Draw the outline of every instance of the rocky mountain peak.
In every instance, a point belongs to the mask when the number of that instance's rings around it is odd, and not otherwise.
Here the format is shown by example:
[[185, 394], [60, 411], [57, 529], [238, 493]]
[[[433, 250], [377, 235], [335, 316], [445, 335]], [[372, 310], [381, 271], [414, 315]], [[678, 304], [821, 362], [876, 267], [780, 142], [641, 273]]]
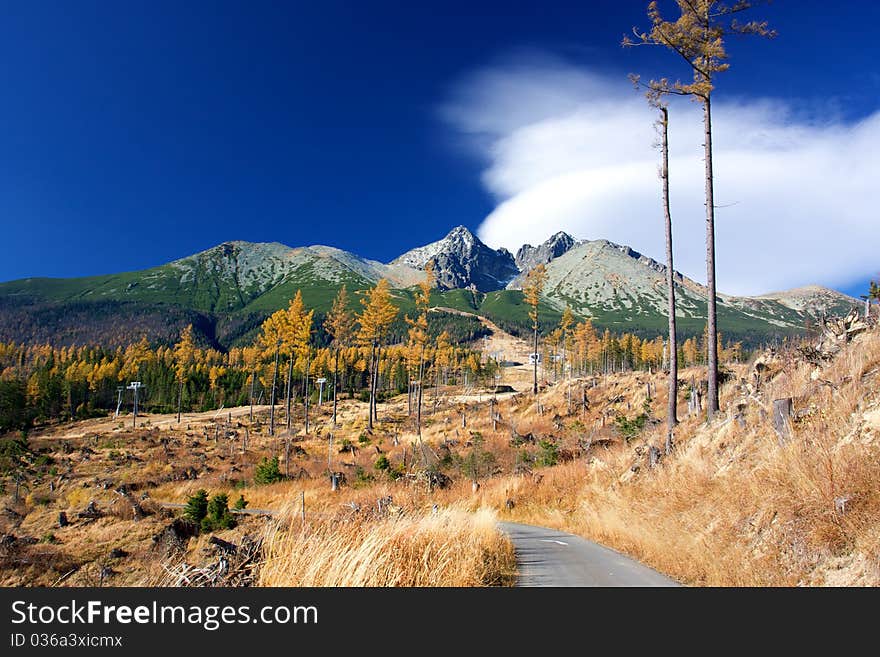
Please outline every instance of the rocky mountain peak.
[[494, 250], [487, 246], [465, 226], [456, 226], [442, 239], [407, 252], [392, 261], [392, 265], [400, 264], [419, 269], [423, 269], [430, 260], [434, 262], [438, 286], [442, 289], [471, 288], [484, 292], [502, 289], [518, 272], [513, 256], [505, 249]]
[[519, 248], [515, 257], [515, 262], [520, 272], [528, 272], [539, 264], [546, 264], [567, 252], [578, 243], [572, 236], [561, 230], [536, 247], [529, 244], [525, 244]]

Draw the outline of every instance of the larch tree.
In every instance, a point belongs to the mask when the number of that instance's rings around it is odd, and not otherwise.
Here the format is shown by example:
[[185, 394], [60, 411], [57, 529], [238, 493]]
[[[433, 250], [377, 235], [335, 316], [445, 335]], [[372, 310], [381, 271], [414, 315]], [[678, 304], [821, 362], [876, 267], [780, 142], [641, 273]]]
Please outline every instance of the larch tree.
[[342, 285], [325, 320], [324, 327], [327, 333], [331, 336], [334, 355], [333, 378], [333, 410], [332, 419], [333, 425], [337, 426], [337, 392], [340, 350], [348, 347], [351, 343], [355, 333], [355, 318], [349, 307], [349, 300], [346, 286]]
[[563, 378], [566, 378], [565, 367], [566, 361], [569, 357], [569, 351], [568, 346], [571, 341], [571, 330], [575, 323], [573, 313], [571, 307], [567, 304], [564, 310], [559, 323], [560, 337], [560, 342], [562, 349], [562, 358]]
[[754, 35], [771, 38], [777, 34], [763, 21], [740, 22], [736, 16], [758, 4], [758, 0], [736, 0], [731, 4], [715, 0], [675, 0], [680, 15], [673, 21], [664, 20], [656, 1], [648, 3], [648, 16], [651, 22], [651, 29], [645, 32], [634, 29], [635, 40], [625, 36], [623, 45], [661, 45], [675, 53], [687, 63], [692, 72], [692, 83], [671, 82], [667, 79], [651, 80], [648, 86], [656, 92], [689, 96], [701, 103], [703, 110], [705, 183], [707, 289], [708, 293], [707, 314], [708, 343], [707, 358], [708, 379], [707, 402], [708, 419], [712, 420], [719, 408], [718, 391], [717, 295], [715, 269], [715, 230], [714, 177], [713, 173], [711, 100], [717, 75], [730, 67], [723, 39], [730, 35]]
[[[273, 358], [274, 363], [271, 386], [270, 405], [270, 435], [274, 435], [274, 415], [280, 353], [289, 354], [288, 382], [292, 374], [291, 369], [295, 354], [307, 351], [313, 315], [313, 311], [305, 312], [301, 294], [299, 290], [286, 308], [276, 311], [263, 322], [260, 335], [257, 340], [263, 359]], [[288, 384], [287, 408], [289, 417], [290, 402], [289, 401], [290, 385]]]
[[398, 311], [391, 302], [390, 287], [388, 281], [383, 278], [378, 281], [375, 287], [367, 291], [361, 302], [364, 307], [358, 318], [359, 328], [358, 337], [362, 344], [370, 346], [371, 352], [369, 375], [370, 379], [370, 391], [368, 425], [370, 432], [373, 428], [373, 420], [377, 419], [376, 400], [376, 394], [378, 383], [379, 359], [382, 342], [386, 338], [388, 330], [397, 315]]
[[416, 396], [416, 418], [417, 434], [421, 439], [421, 416], [423, 395], [422, 391], [425, 371], [425, 354], [428, 341], [428, 314], [430, 306], [431, 291], [435, 283], [434, 261], [429, 261], [425, 268], [426, 275], [424, 280], [419, 283], [415, 296], [416, 309], [417, 313], [415, 319], [406, 318], [409, 327], [409, 343], [415, 354], [415, 361], [417, 365], [417, 374], [418, 388]]
[[[305, 356], [306, 362], [306, 368], [305, 377], [308, 377], [308, 366], [310, 351], [310, 343], [314, 310], [306, 312], [302, 297], [301, 290], [297, 290], [293, 300], [291, 300], [287, 309], [286, 332], [284, 345], [289, 354], [288, 377], [286, 391], [286, 418], [288, 435], [291, 428], [292, 413], [291, 408], [292, 386], [292, 377], [293, 365], [297, 358]], [[306, 431], [308, 431], [308, 417], [306, 412]], [[308, 401], [306, 396], [303, 403], [307, 405]]]
[[524, 300], [531, 307], [528, 315], [532, 323], [533, 335], [533, 394], [537, 396], [538, 388], [538, 380], [537, 376], [539, 355], [538, 350], [539, 308], [539, 299], [547, 279], [546, 265], [540, 264], [528, 272], [523, 288]]
[[180, 424], [181, 419], [182, 394], [184, 385], [189, 375], [195, 352], [195, 346], [193, 338], [193, 327], [191, 323], [181, 332], [179, 340], [175, 345], [173, 351], [176, 378], [178, 385], [177, 416], [177, 423]]

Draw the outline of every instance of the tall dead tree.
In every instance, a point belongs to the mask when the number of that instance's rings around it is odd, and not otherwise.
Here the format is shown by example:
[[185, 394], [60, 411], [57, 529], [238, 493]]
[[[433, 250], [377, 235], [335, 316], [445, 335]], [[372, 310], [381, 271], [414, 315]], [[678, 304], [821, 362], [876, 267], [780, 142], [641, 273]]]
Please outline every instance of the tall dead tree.
[[715, 247], [715, 219], [711, 100], [716, 75], [729, 69], [724, 41], [725, 36], [750, 34], [770, 38], [777, 34], [764, 22], [755, 21], [740, 23], [735, 16], [757, 5], [759, 0], [736, 0], [732, 5], [718, 0], [675, 0], [680, 16], [674, 21], [667, 21], [662, 17], [656, 0], [648, 4], [648, 15], [652, 25], [650, 31], [644, 32], [634, 29], [635, 40], [625, 37], [622, 45], [662, 45], [678, 55], [688, 64], [693, 80], [690, 84], [664, 79], [651, 81], [648, 86], [660, 92], [689, 96], [701, 103], [703, 111], [705, 179], [707, 299], [707, 353], [708, 387], [706, 399], [709, 421], [719, 409], [718, 398], [718, 343]]

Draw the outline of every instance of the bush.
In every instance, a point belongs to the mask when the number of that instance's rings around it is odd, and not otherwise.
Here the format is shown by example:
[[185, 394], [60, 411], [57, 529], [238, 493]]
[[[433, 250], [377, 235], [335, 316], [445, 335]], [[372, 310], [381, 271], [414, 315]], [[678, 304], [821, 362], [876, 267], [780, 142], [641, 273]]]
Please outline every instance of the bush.
[[355, 470], [355, 487], [364, 486], [370, 484], [373, 480], [373, 476], [367, 471], [362, 467], [358, 465]]
[[257, 465], [254, 477], [255, 484], [270, 484], [279, 482], [283, 480], [283, 476], [280, 471], [278, 457], [265, 458]]
[[615, 418], [615, 423], [619, 431], [627, 443], [638, 435], [644, 427], [648, 417], [647, 413], [643, 413], [631, 419], [621, 414]]
[[234, 504], [233, 507], [234, 510], [244, 510], [248, 505], [248, 501], [241, 494]]
[[208, 510], [208, 495], [206, 490], [201, 489], [196, 492], [196, 494], [187, 499], [184, 516], [194, 522], [199, 523], [207, 516]]
[[382, 453], [376, 460], [374, 464], [374, 468], [379, 471], [387, 471], [391, 469], [391, 465], [389, 461], [386, 456]]
[[215, 531], [225, 529], [230, 529], [236, 526], [236, 522], [229, 510], [228, 505], [228, 498], [226, 494], [221, 493], [212, 497], [207, 505], [207, 515], [201, 521], [201, 527], [203, 531]]
[[536, 464], [542, 466], [552, 466], [557, 464], [558, 460], [558, 450], [557, 446], [554, 442], [547, 440], [540, 440], [538, 444], [539, 450], [536, 460]]
[[0, 439], [0, 456], [15, 458], [23, 456], [29, 451], [26, 438], [24, 439], [20, 438], [16, 439], [8, 438]]

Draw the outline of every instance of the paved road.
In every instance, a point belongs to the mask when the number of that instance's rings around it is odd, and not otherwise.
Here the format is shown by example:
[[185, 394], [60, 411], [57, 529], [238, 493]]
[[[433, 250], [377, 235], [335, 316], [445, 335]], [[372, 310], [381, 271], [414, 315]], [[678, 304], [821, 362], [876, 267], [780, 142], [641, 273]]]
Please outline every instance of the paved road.
[[498, 525], [510, 538], [514, 545], [520, 572], [516, 583], [517, 587], [651, 587], [680, 586], [677, 582], [642, 564], [608, 548], [574, 535], [547, 528], [515, 523], [503, 522]]
[[[264, 516], [272, 516], [277, 515], [275, 511], [263, 509], [239, 509], [229, 508], [230, 512], [233, 514], [247, 515]], [[188, 505], [181, 503], [159, 502], [158, 503], [160, 507], [174, 509], [184, 509]]]

